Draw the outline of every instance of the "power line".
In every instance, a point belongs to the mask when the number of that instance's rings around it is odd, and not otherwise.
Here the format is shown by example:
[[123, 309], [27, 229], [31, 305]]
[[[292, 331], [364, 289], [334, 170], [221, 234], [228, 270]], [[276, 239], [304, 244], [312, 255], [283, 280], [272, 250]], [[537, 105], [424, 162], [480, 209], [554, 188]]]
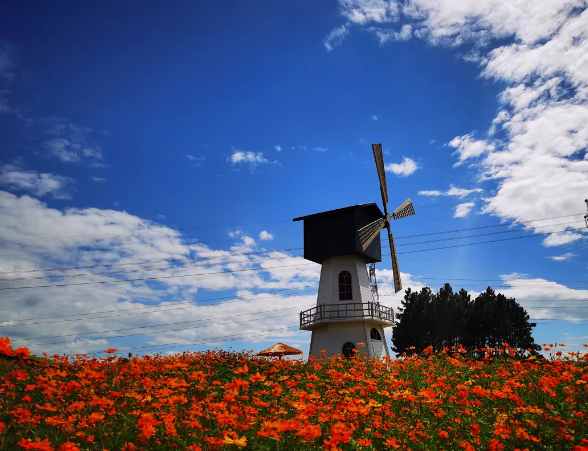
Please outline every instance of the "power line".
[[[225, 316], [178, 322], [167, 323], [129, 328], [82, 333], [78, 333], [41, 337], [37, 337], [22, 339], [16, 339], [16, 341], [26, 341], [75, 336], [82, 336], [100, 334], [104, 334], [121, 331], [128, 331], [132, 330], [183, 324], [214, 320], [223, 320], [224, 322], [205, 325], [167, 330], [154, 331], [148, 332], [88, 339], [79, 339], [56, 342], [44, 343], [30, 343], [37, 345], [43, 344], [48, 345], [101, 340], [104, 339], [123, 338], [127, 337], [148, 335], [204, 328], [228, 324], [234, 324], [278, 318], [289, 317], [293, 316], [290, 314], [256, 318], [239, 321], [224, 321], [229, 318], [233, 318], [287, 310], [297, 309], [312, 306], [310, 305], [300, 306], [268, 310], [237, 315]], [[543, 309], [548, 308], [588, 308], [584, 307], [561, 306], [559, 307], [525, 307], [526, 309], [539, 308]]]
[[[66, 274], [54, 276], [25, 277], [5, 279], [0, 279], [0, 281], [6, 281], [11, 282], [15, 281], [30, 280], [59, 279], [71, 277], [90, 277], [94, 276], [124, 274], [152, 271], [177, 270], [187, 268], [206, 266], [208, 263], [206, 262], [202, 264], [162, 267], [164, 268], [142, 268], [125, 271], [106, 272], [98, 273]], [[506, 231], [494, 232], [489, 233], [433, 240], [401, 244], [397, 246], [408, 246], [463, 239], [492, 235], [508, 233], [514, 233], [527, 230], [510, 230]], [[267, 259], [247, 260], [246, 263], [265, 261], [286, 259], [301, 256], [286, 256], [286, 257]], [[549, 227], [577, 223], [578, 221], [557, 224], [546, 226], [540, 226], [535, 228]], [[209, 260], [216, 259], [231, 258], [227, 256], [222, 256], [218, 257], [210, 257]], [[263, 254], [271, 251], [248, 253], [249, 254]], [[300, 248], [295, 249], [287, 249], [283, 251], [299, 250]], [[189, 259], [181, 259], [185, 261]], [[236, 256], [239, 254], [233, 254]], [[203, 260], [205, 258], [199, 258]]]
[[[279, 249], [273, 250], [255, 251], [244, 253], [229, 253], [225, 256], [209, 257], [191, 257], [170, 259], [154, 260], [147, 260], [139, 262], [132, 262], [116, 264], [93, 265], [87, 266], [57, 267], [59, 268], [47, 268], [31, 270], [19, 270], [8, 272], [0, 273], [0, 275], [10, 274], [18, 272], [23, 272], [25, 273], [46, 271], [44, 272], [57, 271], [66, 271], [76, 269], [89, 269], [115, 267], [138, 265], [148, 264], [181, 262], [185, 261], [202, 260], [222, 258], [230, 258], [234, 256], [240, 256], [262, 254], [273, 252], [285, 252], [297, 250], [301, 250], [304, 248], [300, 247], [299, 248]], [[210, 250], [214, 252], [229, 252], [222, 250]], [[0, 279], [9, 281], [18, 279]]]
[[[49, 236], [11, 240], [6, 242], [17, 242], [37, 240], [53, 240], [75, 238], [87, 238], [109, 236], [133, 236], [138, 234], [151, 233], [158, 229], [168, 229], [169, 231], [176, 232], [192, 230], [197, 230], [215, 228], [220, 228], [237, 227], [255, 225], [283, 223], [289, 223], [292, 219], [286, 219], [282, 220], [265, 221], [249, 223], [222, 225], [196, 226], [177, 228], [173, 228], [169, 226], [165, 225], [150, 223], [152, 224], [141, 223], [137, 225], [142, 226], [152, 227], [147, 230], [140, 230], [127, 233], [101, 234], [78, 235], [56, 236]], [[443, 206], [457, 206], [464, 202], [462, 201], [455, 203], [451, 203], [432, 205], [416, 205], [416, 208], [420, 209], [435, 208]], [[538, 195], [535, 193], [512, 196], [500, 196], [503, 198], [509, 198], [526, 197]], [[565, 192], [585, 190], [583, 187], [577, 189], [565, 190], [561, 192]], [[553, 191], [548, 194], [553, 194]]]
[[172, 228], [166, 225], [154, 224], [144, 224], [153, 228], [141, 231], [141, 230], [130, 233], [104, 234], [79, 235], [59, 236], [50, 236], [30, 238], [21, 239], [6, 241], [7, 242], [16, 242], [36, 240], [80, 238], [110, 236], [132, 236], [145, 233], [151, 233], [155, 231], [159, 228], [162, 229], [166, 229], [172, 232], [177, 232], [181, 231], [202, 229], [215, 228], [234, 227], [265, 224], [278, 223], [291, 222], [291, 218], [290, 220], [283, 220], [262, 222], [241, 224], [209, 226], [204, 226], [180, 228]]
[[[586, 191], [587, 191], [587, 188], [578, 188], [576, 189], [572, 189], [557, 191], [551, 191], [548, 193], [540, 193], [526, 194], [511, 196], [499, 196], [502, 198], [515, 198], [536, 196], [545, 195], [551, 195], [560, 192]], [[431, 208], [435, 208], [443, 206], [457, 206], [461, 204], [465, 201], [465, 196], [461, 197], [461, 201], [454, 203], [450, 203], [431, 205], [424, 206], [422, 205], [415, 205], [420, 209]], [[480, 200], [487, 202], [488, 201], [484, 198], [480, 197]], [[439, 196], [428, 196], [434, 198]], [[469, 192], [466, 196], [470, 194]], [[447, 194], [444, 195], [447, 196]]]
[[[530, 232], [530, 230], [522, 229], [515, 230], [510, 230], [502, 231], [471, 235], [462, 236], [447, 238], [431, 240], [415, 242], [411, 243], [401, 243], [396, 247], [417, 245], [448, 241], [463, 239], [479, 237], [486, 236], [509, 233], [526, 232]], [[573, 221], [571, 222], [561, 223], [552, 225], [535, 227], [535, 229], [565, 225], [572, 224], [576, 224], [583, 221]], [[557, 232], [548, 232], [551, 233], [559, 233]]]
[[102, 281], [84, 282], [68, 284], [41, 285], [37, 286], [17, 287], [6, 287], [0, 288], [0, 291], [13, 290], [60, 287], [71, 286], [89, 285], [100, 284], [117, 283], [141, 281], [157, 280], [174, 278], [185, 277], [208, 276], [218, 274], [226, 274], [250, 271], [256, 271], [285, 268], [288, 267], [293, 267], [315, 265], [307, 263], [308, 264], [286, 265], [278, 266], [274, 267], [233, 270], [222, 271], [207, 273], [202, 273], [153, 277], [147, 278], [125, 279], [121, 279]]
[[[139, 262], [132, 262], [116, 264], [111, 264], [49, 268], [45, 268], [30, 270], [18, 270], [0, 273], [0, 275], [18, 273], [61, 271], [66, 271], [76, 269], [89, 269], [113, 267], [139, 265], [161, 263], [168, 263], [219, 258], [228, 258], [232, 256], [260, 254], [272, 252], [285, 252], [304, 249], [302, 248], [290, 248], [288, 249], [280, 249], [242, 253], [231, 253], [226, 256], [212, 257], [192, 257], [171, 259], [153, 260], [147, 260]], [[580, 215], [584, 213], [577, 214], [551, 217], [537, 219], [524, 222], [516, 222], [496, 224], [485, 226], [460, 229], [405, 236], [397, 236], [396, 239], [401, 239], [450, 233], [455, 233], [464, 231], [524, 224], [530, 222], [534, 222]], [[9, 281], [22, 279], [0, 279]], [[509, 232], [527, 231], [522, 229]], [[289, 236], [302, 235], [300, 234], [294, 234]], [[384, 237], [383, 242], [388, 241]], [[198, 244], [207, 245], [203, 242]], [[536, 228], [552, 226], [541, 226]], [[565, 225], [566, 223], [555, 225]], [[485, 235], [475, 235], [479, 237]], [[503, 234], [508, 232], [499, 232]], [[460, 236], [453, 239], [461, 238]]]
[[[0, 288], [0, 291], [43, 288], [49, 288], [69, 286], [91, 285], [96, 284], [118, 283], [139, 281], [156, 280], [184, 277], [191, 277], [203, 275], [209, 275], [250, 271], [256, 271], [274, 269], [288, 267], [315, 265], [313, 264], [301, 264], [297, 265], [287, 265], [275, 267], [247, 269], [228, 271], [224, 271], [209, 273], [204, 273], [164, 276], [147, 278], [127, 279], [100, 281], [84, 282], [69, 284], [61, 284], [45, 285], [22, 287], [6, 287]], [[424, 249], [411, 251], [398, 252], [398, 254], [405, 254], [445, 249], [468, 246], [498, 242], [542, 236], [551, 234], [552, 232], [538, 234], [487, 241], [474, 243], [467, 243], [459, 245], [445, 246], [437, 248]], [[583, 230], [585, 228], [570, 229], [573, 231]], [[383, 257], [391, 254], [382, 254]]]
[[[77, 250], [75, 251], [44, 252], [28, 253], [6, 254], [0, 254], [0, 257], [28, 256], [33, 255], [43, 255], [50, 254], [54, 255], [68, 253], [82, 254], [84, 253], [95, 252], [95, 250], [81, 251]], [[452, 218], [437, 219], [424, 221], [412, 222], [396, 224], [395, 226], [409, 225], [413, 226], [417, 224], [435, 222], [439, 222], [456, 220], [463, 219], [461, 218], [452, 217]], [[152, 244], [142, 244], [144, 245], [130, 246], [119, 246], [119, 248], [126, 249], [150, 246]], [[182, 243], [171, 245], [163, 245], [157, 247], [159, 248], [174, 247], [178, 245], [187, 245]], [[488, 213], [480, 213], [474, 216], [482, 216], [494, 214], [494, 212], [490, 212]], [[530, 208], [518, 210], [520, 212], [534, 209]], [[285, 220], [283, 221], [275, 221], [278, 222], [290, 222], [290, 220]], [[217, 227], [231, 227], [231, 225], [227, 226], [214, 226]], [[211, 227], [203, 227], [207, 229]], [[197, 244], [204, 244], [202, 243], [194, 243]], [[264, 224], [263, 222], [258, 224]]]
[[[255, 315], [262, 313], [268, 313], [287, 310], [297, 309], [301, 307], [306, 307], [307, 305], [299, 306], [267, 310], [226, 316], [218, 316], [209, 318], [205, 318], [186, 321], [156, 324], [144, 326], [139, 326], [127, 328], [89, 332], [75, 333], [51, 336], [24, 338], [17, 338], [16, 341], [26, 341], [66, 337], [73, 336], [84, 336], [89, 335], [104, 334], [113, 332], [130, 331], [130, 330], [143, 329], [166, 326], [192, 323], [206, 321], [221, 320], [246, 316]], [[117, 337], [105, 337], [108, 338], [119, 338]], [[264, 320], [269, 318], [260, 318]], [[176, 329], [180, 331], [185, 329]], [[163, 333], [167, 331], [159, 331]], [[173, 329], [168, 332], [174, 331]]]
[[[191, 265], [173, 266], [158, 268], [142, 268], [125, 271], [104, 272], [98, 273], [66, 274], [55, 276], [44, 276], [24, 278], [0, 279], [0, 281], [5, 281], [9, 282], [27, 280], [59, 279], [69, 277], [82, 277], [108, 275], [126, 274], [140, 272], [154, 271], [177, 270], [185, 268], [202, 267], [209, 265], [217, 265], [222, 264], [222, 262], [210, 263], [210, 260], [223, 259], [232, 258], [227, 256], [221, 256], [219, 257], [213, 257], [201, 258], [201, 260], [207, 259], [203, 263]], [[295, 256], [277, 257], [253, 260], [226, 262], [224, 263], [251, 263], [263, 261], [272, 261], [300, 257], [296, 255]], [[267, 251], [263, 252], [257, 252], [241, 255], [262, 254], [273, 251]], [[240, 255], [234, 254], [236, 256]]]
[[[482, 279], [463, 278], [443, 277], [415, 277], [414, 281], [416, 282], [420, 280], [444, 280], [480, 282], [504, 282], [509, 280], [499, 279], [488, 279], [490, 278]], [[566, 283], [578, 283], [583, 284], [588, 283], [588, 281], [539, 281], [531, 279], [516, 279], [517, 283], [523, 282], [534, 283], [557, 283], [561, 284]]]
[[[398, 252], [398, 254], [406, 254], [423, 252], [427, 251], [440, 250], [468, 246], [498, 242], [529, 238], [534, 237], [548, 235], [550, 235], [554, 232], [545, 232], [547, 233], [542, 233], [524, 236], [492, 240], [474, 243], [467, 243], [458, 245], [446, 246], [435, 248], [416, 250], [410, 251]], [[584, 227], [580, 228], [567, 230], [570, 231], [575, 231], [584, 230], [585, 228]]]
[[[179, 345], [202, 344], [208, 344], [206, 343], [199, 343], [199, 341], [207, 341], [219, 339], [224, 338], [230, 338], [227, 340], [217, 340], [220, 341], [237, 341], [242, 338], [246, 338], [252, 336], [259, 336], [260, 333], [264, 333], [278, 331], [282, 331], [282, 333], [299, 330], [299, 328], [295, 326], [287, 328], [280, 328], [265, 330], [258, 331], [246, 334], [243, 334], [240, 336], [229, 335], [217, 337], [211, 337], [204, 339], [193, 341], [185, 341], [172, 343], [168, 343], [159, 345], [153, 345], [137, 347], [133, 347], [121, 348], [117, 351], [123, 351], [130, 350], [151, 348], [160, 347], [167, 347]], [[276, 335], [275, 333], [270, 335]]]
[[547, 220], [552, 219], [558, 219], [575, 216], [581, 215], [584, 213], [576, 213], [578, 214], [565, 215], [532, 220], [527, 221], [523, 221], [495, 224], [491, 225], [474, 227], [468, 228], [451, 230], [412, 235], [395, 237], [395, 239], [403, 239], [442, 234], [449, 233], [456, 233], [464, 231], [500, 227], [518, 225], [526, 225], [527, 223]]
[[[156, 311], [152, 311], [131, 313], [123, 313], [114, 315], [90, 317], [70, 319], [63, 319], [54, 321], [38, 322], [18, 324], [12, 324], [0, 325], [0, 327], [16, 327], [34, 325], [39, 325], [77, 321], [84, 321], [96, 319], [101, 319], [117, 317], [130, 316], [145, 314], [157, 313], [167, 311], [187, 309], [194, 308], [223, 306], [230, 303], [245, 302], [254, 300], [278, 297], [273, 292], [271, 296], [265, 296], [251, 295], [254, 296], [259, 296], [255, 299], [240, 299], [221, 303], [209, 304], [194, 304], [192, 300], [188, 302], [193, 305], [182, 307], [178, 307], [167, 309], [161, 309]], [[296, 292], [290, 296], [283, 296], [283, 298], [293, 297], [302, 294], [314, 292], [316, 290], [307, 290]], [[206, 301], [230, 299], [244, 296], [229, 296], [227, 297], [204, 300]], [[44, 318], [31, 318], [26, 320], [34, 320], [50, 318], [55, 318], [53, 317], [46, 317]], [[80, 316], [85, 315], [82, 313], [81, 314], [77, 314], [74, 316]], [[157, 306], [141, 308], [157, 308]], [[24, 320], [11, 320], [14, 321], [26, 321]], [[126, 309], [129, 310], [137, 310], [135, 309]], [[277, 290], [281, 292], [285, 290]]]
[[[30, 345], [50, 345], [72, 343], [82, 343], [84, 342], [118, 338], [124, 338], [136, 336], [140, 336], [157, 334], [169, 332], [174, 332], [198, 329], [222, 325], [229, 324], [236, 324], [269, 319], [288, 317], [293, 316], [290, 314], [285, 314], [283, 315], [279, 315], [254, 319], [250, 319], [238, 321], [224, 321], [221, 323], [217, 323], [208, 325], [188, 327], [169, 330], [147, 332], [115, 336], [111, 336], [98, 338], [81, 339], [73, 340], [68, 340], [56, 342], [42, 343], [30, 343]], [[288, 310], [287, 308], [282, 310]]]

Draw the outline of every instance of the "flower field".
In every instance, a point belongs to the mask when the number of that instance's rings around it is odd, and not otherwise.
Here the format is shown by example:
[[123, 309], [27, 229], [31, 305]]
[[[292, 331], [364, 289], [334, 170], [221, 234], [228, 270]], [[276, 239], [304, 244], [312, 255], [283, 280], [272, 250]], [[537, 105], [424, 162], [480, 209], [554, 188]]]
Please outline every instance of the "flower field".
[[26, 349], [13, 350], [8, 339], [0, 339], [0, 439], [1, 450], [108, 450], [112, 451], [151, 450], [414, 450], [588, 450], [588, 358], [577, 353], [563, 353], [558, 345], [549, 345], [553, 359], [509, 359], [509, 348], [484, 350], [486, 358], [473, 360], [458, 348], [441, 353], [379, 362], [358, 357], [348, 360], [337, 358], [306, 361], [261, 359], [247, 353], [217, 351], [125, 359], [112, 355], [101, 360], [82, 355], [75, 358], [32, 358]]

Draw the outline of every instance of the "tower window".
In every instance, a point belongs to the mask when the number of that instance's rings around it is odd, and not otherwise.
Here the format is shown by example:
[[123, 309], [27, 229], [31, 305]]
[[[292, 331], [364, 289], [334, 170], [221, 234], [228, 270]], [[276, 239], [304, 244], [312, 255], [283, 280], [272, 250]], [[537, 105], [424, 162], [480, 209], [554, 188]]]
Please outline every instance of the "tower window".
[[351, 276], [351, 274], [347, 271], [342, 271], [339, 275], [339, 300], [342, 301], [352, 300]]
[[342, 354], [348, 359], [353, 357], [354, 356], [354, 352], [352, 352], [356, 349], [355, 345], [351, 342], [347, 342], [343, 344], [342, 349]]
[[378, 332], [377, 328], [372, 328], [370, 332], [370, 338], [373, 340], [381, 341], [382, 339], [382, 338], [379, 331]]

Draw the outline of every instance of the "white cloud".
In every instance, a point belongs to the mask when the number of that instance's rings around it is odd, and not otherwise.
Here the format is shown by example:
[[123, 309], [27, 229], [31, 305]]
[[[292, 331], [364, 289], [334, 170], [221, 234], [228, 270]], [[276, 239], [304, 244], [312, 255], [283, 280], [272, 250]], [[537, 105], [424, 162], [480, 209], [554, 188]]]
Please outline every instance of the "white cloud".
[[201, 156], [197, 157], [189, 154], [185, 154], [183, 155], [190, 163], [189, 165], [192, 167], [200, 167], [202, 166], [202, 162], [205, 161], [205, 157]]
[[566, 253], [558, 256], [554, 256], [548, 257], [550, 259], [556, 261], [566, 261], [576, 256], [576, 254], [570, 253]]
[[374, 22], [379, 24], [393, 22], [397, 21], [399, 17], [399, 7], [394, 1], [380, 0], [340, 0], [341, 12], [351, 23], [362, 25], [367, 23]]
[[322, 147], [316, 147], [312, 149], [315, 151], [321, 153], [326, 151], [329, 149]]
[[390, 172], [402, 177], [406, 177], [414, 173], [418, 169], [420, 168], [415, 161], [407, 157], [403, 157], [403, 162], [398, 164], [396, 163], [391, 163], [385, 166], [385, 171]]
[[437, 190], [427, 190], [418, 192], [419, 195], [428, 196], [450, 196], [463, 198], [467, 196], [472, 193], [476, 193], [483, 192], [483, 189], [479, 188], [468, 189], [462, 188], [458, 188], [450, 184], [450, 188], [444, 192]]
[[470, 134], [456, 137], [447, 144], [457, 150], [453, 153], [458, 155], [458, 161], [454, 166], [459, 166], [466, 160], [471, 158], [478, 157], [487, 152], [494, 150], [494, 146], [483, 140], [474, 140]]
[[382, 45], [392, 40], [397, 41], [405, 41], [409, 40], [412, 36], [413, 30], [411, 25], [407, 24], [402, 27], [400, 31], [391, 30], [387, 29], [383, 29], [376, 27], [372, 27], [368, 30], [373, 33], [378, 39], [381, 45]]
[[584, 236], [578, 233], [568, 232], [557, 232], [550, 235], [546, 238], [542, 242], [544, 246], [549, 247], [559, 246], [572, 243], [582, 239]]
[[372, 118], [372, 120], [377, 121], [378, 121], [378, 117], [375, 115], [373, 115]]
[[[379, 6], [399, 9], [404, 22], [413, 26], [413, 35], [431, 44], [457, 47], [467, 43], [472, 58], [466, 58], [481, 66], [481, 76], [507, 84], [499, 98], [499, 107], [486, 136], [475, 137], [470, 133], [455, 137], [449, 144], [457, 157], [456, 167], [475, 158], [480, 181], [495, 181], [497, 189], [494, 195], [486, 199], [482, 211], [509, 220], [526, 223], [530, 229], [539, 224], [545, 232], [545, 222], [530, 223], [535, 219], [577, 213], [579, 206], [578, 197], [588, 190], [588, 159], [584, 158], [588, 147], [588, 58], [588, 6], [584, 0], [482, 0], [478, 1], [444, 0], [409, 0], [405, 2], [390, 0]], [[381, 16], [370, 14], [374, 7], [369, 1], [340, 0], [339, 5], [345, 17], [367, 31], [381, 23]], [[583, 233], [572, 230], [574, 226], [556, 227], [554, 222], [553, 235], [542, 242], [546, 246], [562, 245], [578, 240]]]
[[433, 139], [429, 141], [429, 145], [431, 145], [435, 143], [436, 141], [437, 140]]
[[70, 163], [78, 163], [83, 162], [94, 168], [107, 167], [101, 161], [103, 158], [103, 153], [101, 147], [92, 139], [93, 131], [90, 127], [81, 127], [65, 119], [53, 117], [43, 117], [38, 120], [38, 124], [43, 128], [46, 135], [53, 136], [53, 138], [46, 140], [43, 145], [49, 156], [57, 158], [63, 162]]
[[349, 32], [349, 26], [346, 24], [332, 30], [324, 39], [323, 43], [327, 51], [331, 51], [336, 47], [342, 44], [345, 37]]
[[91, 180], [98, 183], [103, 182], [106, 180], [104, 177], [93, 176], [92, 175]]
[[242, 234], [241, 230], [231, 231], [229, 229], [228, 234], [231, 238], [234, 238], [240, 236]]
[[39, 197], [47, 196], [56, 199], [67, 199], [71, 198], [70, 191], [75, 183], [75, 180], [69, 177], [46, 173], [40, 173], [30, 170], [26, 170], [14, 165], [5, 165], [0, 168], [0, 186], [10, 190], [19, 192], [23, 191]]
[[[514, 297], [520, 305], [526, 308], [531, 307], [528, 311], [529, 315], [535, 319], [551, 319], [570, 320], [575, 321], [588, 319], [588, 313], [587, 309], [582, 308], [586, 302], [581, 302], [573, 303], [573, 301], [584, 301], [588, 300], [588, 290], [570, 288], [559, 283], [540, 278], [523, 278], [511, 275], [502, 275], [503, 283], [509, 286], [510, 288], [498, 290], [507, 297]], [[565, 306], [576, 305], [580, 308], [553, 308], [561, 305]], [[537, 299], [545, 300], [547, 302], [532, 302]]]
[[[301, 293], [300, 290], [316, 290], [321, 266], [282, 252], [252, 255], [230, 255], [235, 252], [258, 249], [253, 238], [242, 236], [239, 244], [229, 250], [215, 249], [201, 243], [191, 244], [177, 231], [120, 211], [93, 208], [60, 210], [49, 207], [36, 199], [27, 196], [19, 197], [0, 190], [0, 209], [4, 212], [0, 217], [0, 270], [1, 274], [0, 288], [15, 286], [52, 285], [63, 283], [107, 282], [150, 277], [160, 280], [96, 284], [80, 287], [75, 286], [2, 291], [2, 318], [0, 326], [12, 324], [23, 318], [79, 314], [84, 319], [90, 311], [113, 311], [119, 313], [127, 309], [154, 306], [145, 310], [146, 314], [97, 318], [92, 320], [51, 323], [14, 327], [0, 327], [0, 335], [10, 336], [16, 346], [29, 346], [33, 352], [68, 353], [99, 351], [112, 347], [138, 346], [199, 339], [284, 326], [297, 326], [298, 312], [316, 302], [316, 293]], [[192, 328], [128, 339], [110, 339], [106, 333], [101, 341], [83, 341], [79, 339], [89, 332], [218, 317], [290, 307], [294, 309], [276, 313], [288, 316], [271, 320], [271, 327], [259, 320], [267, 314], [251, 316], [251, 322], [213, 325], [219, 321], [203, 321], [196, 326], [211, 325], [205, 328]], [[101, 268], [46, 272], [42, 268], [124, 264], [159, 260], [212, 257], [209, 261], [196, 260], [168, 264], [164, 262]], [[76, 343], [45, 345], [19, 341], [25, 338], [75, 333]], [[201, 301], [219, 297], [216, 291], [237, 290], [234, 295], [213, 305], [196, 307], [192, 304], [166, 306], [171, 302]], [[4, 279], [19, 277], [41, 277], [50, 275], [53, 279], [18, 281], [9, 281]], [[276, 295], [264, 291], [285, 289], [297, 291]], [[243, 269], [259, 269], [245, 272], [225, 272]], [[307, 334], [293, 334], [307, 340]], [[36, 271], [29, 274], [15, 271]]]
[[277, 152], [278, 150], [278, 152], [282, 150], [282, 149], [281, 145], [275, 145], [274, 147]]
[[473, 202], [467, 202], [458, 205], [455, 207], [454, 218], [457, 218], [466, 217], [470, 212], [475, 205], [475, 203]]
[[264, 240], [273, 240], [274, 238], [274, 236], [270, 233], [264, 230], [265, 231], [260, 232], [259, 237], [259, 239]]
[[454, 196], [458, 197], [463, 198], [472, 193], [476, 193], [483, 192], [483, 189], [479, 188], [470, 189], [458, 188], [457, 188], [452, 185], [451, 185], [447, 192], [446, 191], [445, 195], [450, 196]]
[[251, 152], [247, 152], [238, 150], [234, 150], [234, 151], [227, 160], [234, 166], [237, 165], [249, 165], [250, 169], [253, 171], [258, 165], [270, 163], [264, 156], [262, 152], [257, 153]]

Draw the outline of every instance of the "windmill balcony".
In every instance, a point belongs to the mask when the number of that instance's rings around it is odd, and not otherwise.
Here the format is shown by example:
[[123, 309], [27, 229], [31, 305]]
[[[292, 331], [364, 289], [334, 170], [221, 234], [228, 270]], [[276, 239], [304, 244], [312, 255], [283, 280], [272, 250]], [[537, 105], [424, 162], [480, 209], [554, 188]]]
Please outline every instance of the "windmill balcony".
[[384, 327], [393, 326], [394, 322], [393, 315], [393, 311], [391, 307], [387, 307], [375, 302], [369, 302], [365, 303], [320, 304], [310, 309], [300, 312], [300, 329], [306, 330], [310, 330], [317, 325], [324, 323], [343, 321], [368, 321], [382, 325]]

